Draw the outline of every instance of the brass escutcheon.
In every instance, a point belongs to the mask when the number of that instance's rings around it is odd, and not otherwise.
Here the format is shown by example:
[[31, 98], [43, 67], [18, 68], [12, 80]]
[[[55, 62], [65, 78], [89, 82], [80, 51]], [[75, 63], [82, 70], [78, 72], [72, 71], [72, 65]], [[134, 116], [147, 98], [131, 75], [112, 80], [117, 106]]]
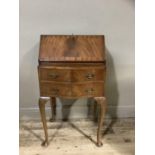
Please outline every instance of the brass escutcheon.
[[92, 73], [88, 73], [87, 75], [86, 73], [86, 78], [89, 79], [95, 78], [93, 77], [96, 76]]
[[56, 73], [49, 73], [48, 75], [53, 79], [55, 79], [59, 77], [60, 76]]

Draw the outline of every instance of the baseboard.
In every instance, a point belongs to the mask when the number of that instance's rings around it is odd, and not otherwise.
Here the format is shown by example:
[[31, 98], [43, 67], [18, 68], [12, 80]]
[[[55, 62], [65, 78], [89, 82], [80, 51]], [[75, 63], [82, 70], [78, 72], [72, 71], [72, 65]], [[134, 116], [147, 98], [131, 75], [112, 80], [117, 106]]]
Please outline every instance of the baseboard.
[[[91, 115], [89, 111], [88, 113], [88, 107], [80, 106], [76, 106], [76, 107], [68, 109], [68, 108], [63, 109], [63, 112], [61, 108], [62, 107], [57, 107], [57, 119], [61, 119], [65, 117], [68, 117], [70, 119], [79, 119], [91, 117], [90, 115]], [[135, 117], [135, 108], [136, 107], [128, 105], [130, 106], [117, 106], [119, 107], [112, 106], [108, 106], [108, 111], [106, 115], [106, 118], [111, 117], [110, 115], [114, 114], [118, 117], [116, 118], [124, 118]], [[30, 108], [20, 108], [19, 115], [20, 113], [20, 120], [27, 120], [31, 119], [33, 120], [40, 119], [39, 107], [32, 107]], [[46, 109], [46, 113], [47, 117], [50, 117], [51, 115], [51, 111], [50, 107], [47, 107]]]

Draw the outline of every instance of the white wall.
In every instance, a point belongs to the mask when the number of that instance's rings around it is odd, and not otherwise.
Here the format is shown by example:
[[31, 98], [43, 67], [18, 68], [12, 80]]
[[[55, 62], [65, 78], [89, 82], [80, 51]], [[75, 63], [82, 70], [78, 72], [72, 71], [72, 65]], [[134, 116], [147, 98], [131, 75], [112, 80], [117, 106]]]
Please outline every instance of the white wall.
[[[40, 34], [105, 34], [107, 52], [108, 70], [107, 84], [106, 88], [109, 107], [108, 114], [120, 117], [134, 117], [134, 0], [20, 0], [20, 116], [22, 120], [27, 117], [38, 118], [38, 101], [39, 93], [37, 69], [38, 62], [39, 40]], [[70, 110], [67, 108], [64, 109], [64, 113], [70, 111], [70, 118], [83, 118], [87, 117], [89, 104], [86, 99], [79, 99], [70, 108]], [[58, 117], [62, 118], [61, 107], [61, 102], [68, 106], [75, 101], [62, 101], [58, 100]], [[49, 113], [49, 108], [46, 109]]]

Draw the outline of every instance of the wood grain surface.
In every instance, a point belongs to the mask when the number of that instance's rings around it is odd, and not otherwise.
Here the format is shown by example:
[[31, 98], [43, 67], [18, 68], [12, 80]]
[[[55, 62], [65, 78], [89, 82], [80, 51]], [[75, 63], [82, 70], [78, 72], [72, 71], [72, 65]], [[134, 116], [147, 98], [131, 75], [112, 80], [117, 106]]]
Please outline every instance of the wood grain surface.
[[104, 81], [105, 79], [106, 70], [103, 66], [93, 67], [74, 67], [72, 64], [72, 67], [60, 67], [62, 66], [56, 67], [47, 67], [49, 66], [39, 67], [40, 82], [41, 81], [48, 81], [65, 82], [78, 82], [95, 81]]
[[101, 62], [105, 60], [105, 51], [104, 36], [102, 35], [56, 35], [41, 35], [40, 44], [39, 61], [61, 62], [65, 61], [66, 62], [72, 62], [77, 61], [81, 62], [85, 61], [85, 62], [89, 61], [94, 62]]

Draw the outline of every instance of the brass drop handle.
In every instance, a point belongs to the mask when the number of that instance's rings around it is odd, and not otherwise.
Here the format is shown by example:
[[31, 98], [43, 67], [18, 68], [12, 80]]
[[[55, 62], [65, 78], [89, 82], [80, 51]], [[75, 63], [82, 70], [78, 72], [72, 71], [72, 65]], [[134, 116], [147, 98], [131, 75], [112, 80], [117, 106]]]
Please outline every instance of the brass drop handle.
[[49, 73], [49, 76], [53, 79], [55, 79], [59, 77], [60, 76], [56, 73]]
[[93, 77], [96, 76], [92, 73], [88, 73], [87, 75], [86, 73], [86, 78], [89, 79], [95, 78]]
[[89, 94], [93, 93], [95, 90], [92, 88], [88, 89], [86, 89], [85, 92]]
[[55, 95], [59, 93], [59, 89], [53, 89], [51, 90], [53, 95], [54, 93]]

